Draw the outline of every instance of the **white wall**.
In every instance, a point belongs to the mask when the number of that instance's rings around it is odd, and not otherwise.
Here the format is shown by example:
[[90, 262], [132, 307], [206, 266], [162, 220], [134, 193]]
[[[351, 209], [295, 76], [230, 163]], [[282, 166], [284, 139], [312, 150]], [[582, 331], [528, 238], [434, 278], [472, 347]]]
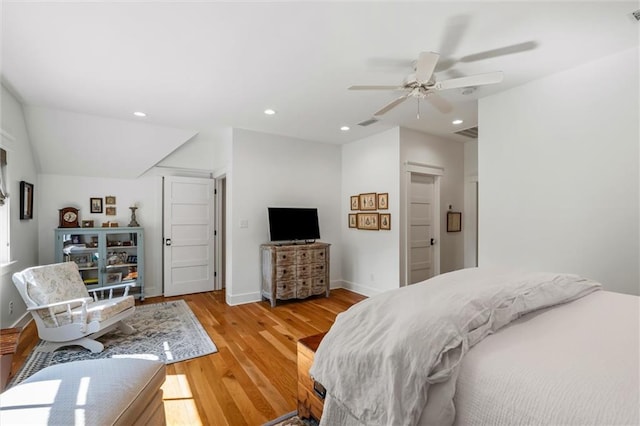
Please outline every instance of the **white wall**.
[[[464, 143], [403, 128], [400, 128], [400, 160], [403, 164], [408, 161], [443, 168], [445, 173], [440, 179], [440, 260], [440, 272], [443, 273], [463, 268], [464, 264], [464, 232], [446, 233], [446, 213], [450, 204], [453, 211], [461, 211], [464, 218], [466, 214], [464, 210]], [[402, 185], [406, 185], [406, 179], [401, 179]], [[406, 193], [404, 186], [401, 193]]]
[[601, 281], [608, 290], [639, 294], [639, 223], [639, 115], [639, 49], [632, 49], [527, 84], [481, 100], [479, 106], [480, 137], [479, 142], [480, 220], [480, 266], [503, 265], [534, 269], [577, 273]]
[[[8, 268], [0, 268], [0, 327], [5, 328], [12, 327], [26, 312], [26, 308], [11, 279], [12, 273], [37, 264], [38, 226], [39, 215], [37, 209], [42, 191], [37, 181], [37, 172], [21, 105], [17, 99], [2, 85], [1, 90], [1, 119], [0, 128], [13, 139], [3, 138], [7, 143], [8, 178], [9, 178], [8, 188], [11, 206], [10, 218], [11, 258], [16, 262]], [[20, 220], [20, 208], [19, 183], [23, 180], [34, 184], [34, 214], [32, 220]], [[10, 315], [8, 305], [13, 300], [14, 310]]]
[[218, 129], [206, 129], [201, 131], [195, 136], [183, 145], [178, 148], [156, 165], [161, 168], [175, 168], [213, 171], [227, 166], [230, 162], [230, 148], [232, 133], [232, 128], [220, 128]]
[[87, 176], [99, 176], [117, 178], [137, 178], [177, 148], [196, 135], [195, 131], [149, 124], [147, 119], [121, 120], [48, 108], [28, 106], [25, 111], [29, 132], [42, 173], [49, 174]]
[[[122, 226], [128, 225], [131, 218], [131, 211], [128, 207], [136, 203], [139, 207], [136, 213], [137, 222], [144, 228], [145, 242], [145, 296], [162, 295], [162, 184], [160, 176], [150, 176], [133, 179], [113, 179], [89, 177], [50, 175], [39, 175], [36, 191], [39, 195], [36, 207], [39, 215], [39, 264], [46, 264], [55, 262], [54, 243], [54, 229], [58, 227], [58, 209], [68, 206], [80, 208], [80, 220], [94, 220], [96, 227], [107, 221], [117, 222]], [[116, 216], [108, 216], [104, 214], [91, 214], [89, 203], [91, 197], [104, 197], [108, 195], [116, 196]]]
[[[333, 244], [331, 248], [331, 278], [333, 282], [342, 276], [340, 261], [342, 254], [340, 243], [340, 231], [341, 221], [340, 206], [341, 158], [340, 147], [336, 145], [311, 142], [297, 139], [238, 129], [233, 129], [232, 165], [227, 176], [227, 225], [227, 267], [226, 295], [227, 303], [234, 304], [260, 300], [261, 278], [259, 245], [269, 240], [267, 206], [297, 207], [318, 207], [321, 241]], [[248, 228], [240, 228], [240, 220], [248, 221]]]
[[478, 224], [477, 217], [477, 198], [478, 176], [478, 145], [477, 138], [464, 143], [464, 208], [463, 223], [464, 245], [464, 268], [477, 266], [477, 228]]
[[[399, 179], [399, 128], [394, 128], [342, 146], [342, 186], [340, 203], [341, 207], [339, 224], [342, 235], [343, 255], [341, 260], [342, 266], [343, 286], [362, 294], [371, 296], [383, 291], [399, 287], [400, 268], [399, 245], [399, 220], [400, 216], [399, 201], [400, 184]], [[350, 212], [350, 196], [369, 192], [389, 193], [389, 210], [385, 211], [391, 214], [391, 231], [366, 231], [348, 227], [348, 216]]]

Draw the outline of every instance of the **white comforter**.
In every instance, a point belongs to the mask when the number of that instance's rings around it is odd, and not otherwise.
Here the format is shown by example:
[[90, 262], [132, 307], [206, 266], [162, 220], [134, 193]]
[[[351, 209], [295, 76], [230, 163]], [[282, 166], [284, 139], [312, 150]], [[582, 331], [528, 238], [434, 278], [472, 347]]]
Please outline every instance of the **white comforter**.
[[522, 273], [489, 271], [476, 268], [444, 274], [421, 283], [384, 293], [361, 302], [338, 316], [335, 323], [318, 348], [310, 374], [328, 390], [321, 425], [415, 425], [425, 410], [430, 424], [453, 424], [455, 413], [452, 401], [458, 367], [464, 354], [484, 337], [528, 312], [579, 298], [600, 288], [600, 284], [574, 275], [543, 273]]

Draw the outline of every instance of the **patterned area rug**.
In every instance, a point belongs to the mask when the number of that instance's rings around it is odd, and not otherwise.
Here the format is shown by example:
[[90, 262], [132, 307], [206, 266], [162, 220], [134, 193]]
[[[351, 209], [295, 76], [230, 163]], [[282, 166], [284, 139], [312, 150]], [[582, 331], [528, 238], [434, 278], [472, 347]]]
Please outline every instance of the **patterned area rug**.
[[133, 357], [160, 360], [168, 364], [210, 354], [217, 352], [217, 348], [184, 300], [173, 301], [136, 306], [135, 313], [125, 321], [137, 331], [127, 336], [117, 329], [98, 338], [105, 347], [103, 351], [95, 354], [79, 346], [64, 347], [52, 353], [40, 352], [43, 342], [38, 343], [12, 381], [10, 386], [17, 384], [31, 375], [48, 366], [72, 361], [118, 357]]

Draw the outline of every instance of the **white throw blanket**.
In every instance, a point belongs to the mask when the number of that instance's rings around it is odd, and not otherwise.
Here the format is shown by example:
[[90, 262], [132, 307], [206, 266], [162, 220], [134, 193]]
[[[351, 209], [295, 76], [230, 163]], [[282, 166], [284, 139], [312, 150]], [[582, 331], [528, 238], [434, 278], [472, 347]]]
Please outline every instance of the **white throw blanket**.
[[[601, 288], [599, 283], [573, 275], [564, 274], [500, 272], [472, 268], [441, 275], [421, 283], [386, 292], [358, 303], [340, 315], [318, 348], [310, 374], [328, 390], [321, 425], [415, 425], [427, 409], [430, 424], [453, 424], [455, 413], [452, 400], [459, 364], [465, 353], [483, 338], [521, 316], [532, 311], [577, 299]], [[429, 388], [439, 389], [436, 396]]]

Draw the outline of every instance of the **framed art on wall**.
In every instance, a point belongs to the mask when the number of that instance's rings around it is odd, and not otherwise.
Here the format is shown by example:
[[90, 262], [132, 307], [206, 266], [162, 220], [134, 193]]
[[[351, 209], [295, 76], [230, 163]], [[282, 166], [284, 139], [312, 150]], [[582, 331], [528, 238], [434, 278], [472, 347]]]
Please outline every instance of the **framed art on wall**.
[[359, 195], [359, 208], [364, 211], [371, 210], [377, 210], [377, 200], [376, 193], [364, 193]]
[[387, 213], [381, 213], [380, 215], [379, 213], [380, 229], [383, 230], [390, 230], [391, 228], [391, 214]]
[[349, 228], [357, 228], [357, 214], [348, 214], [348, 222]]
[[110, 205], [115, 205], [116, 203], [116, 197], [114, 196], [105, 196], [105, 204]]
[[355, 195], [350, 197], [350, 209], [353, 210], [359, 210], [359, 196], [357, 195]]
[[34, 198], [33, 194], [34, 188], [33, 184], [31, 184], [25, 181], [20, 181], [20, 220], [29, 219], [33, 219], [33, 210]]
[[377, 201], [378, 209], [383, 210], [389, 209], [388, 208], [388, 193], [378, 193], [377, 196]]
[[116, 214], [116, 207], [106, 207], [105, 212], [106, 216], [107, 215], [115, 216]]
[[103, 211], [103, 199], [101, 198], [94, 197], [90, 198], [90, 212], [93, 213], [102, 213]]
[[461, 212], [453, 212], [449, 211], [448, 213], [447, 211], [447, 232], [460, 232], [461, 230]]
[[357, 213], [357, 228], [364, 230], [379, 230], [379, 213]]

